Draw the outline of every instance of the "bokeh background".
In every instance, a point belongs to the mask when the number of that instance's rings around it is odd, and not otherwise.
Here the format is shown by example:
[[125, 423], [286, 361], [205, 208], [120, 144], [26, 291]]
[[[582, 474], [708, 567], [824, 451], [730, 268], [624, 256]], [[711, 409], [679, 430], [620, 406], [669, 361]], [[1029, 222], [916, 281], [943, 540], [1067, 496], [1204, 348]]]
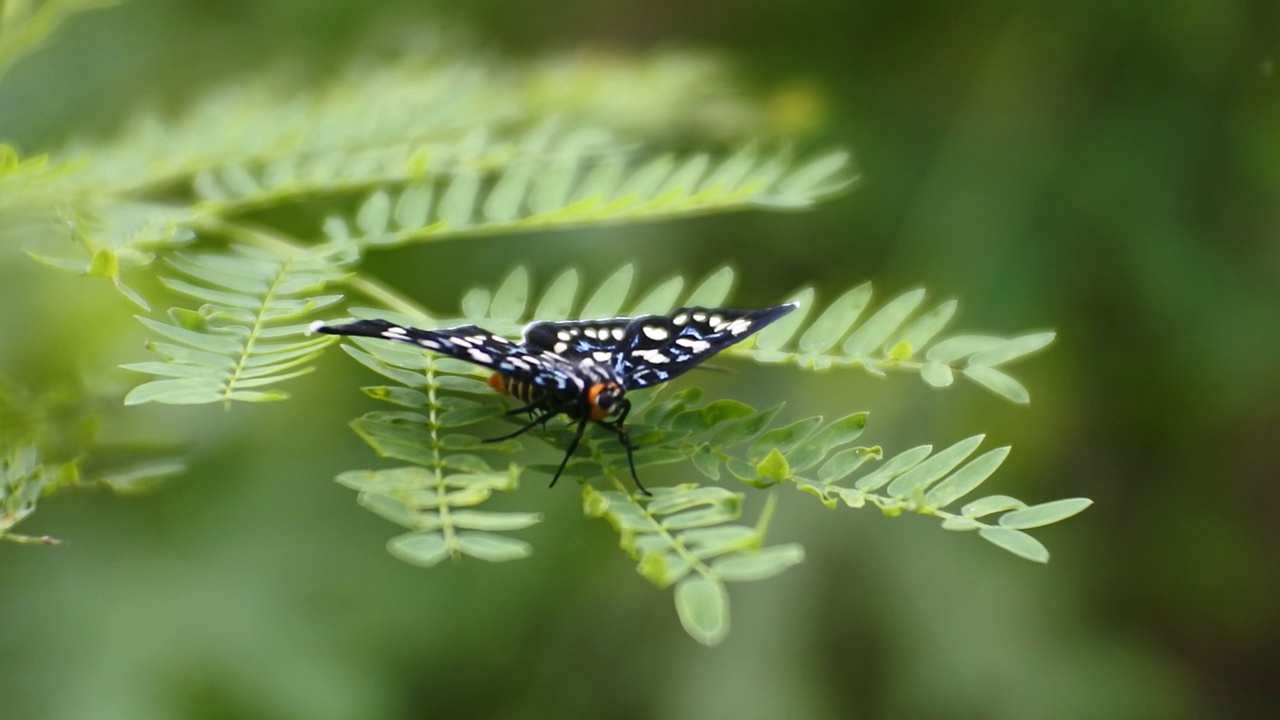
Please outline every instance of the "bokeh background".
[[[335, 352], [281, 404], [233, 408], [140, 408], [192, 447], [191, 472], [143, 498], [74, 492], [49, 500], [21, 530], [71, 539], [61, 550], [0, 544], [0, 718], [24, 719], [569, 717], [762, 718], [1271, 718], [1280, 700], [1280, 516], [1280, 10], [1268, 2], [948, 2], [471, 0], [398, 2], [322, 0], [146, 0], [76, 18], [0, 81], [0, 137], [34, 153], [81, 134], [110, 134], [143, 100], [174, 108], [206, 86], [283, 62], [323, 76], [377, 26], [423, 22], [517, 58], [584, 48], [621, 54], [667, 48], [706, 48], [729, 60], [752, 97], [817, 124], [802, 140], [805, 147], [850, 146], [863, 178], [856, 190], [807, 213], [745, 215], [404, 249], [375, 258], [365, 267], [431, 307], [451, 309], [467, 286], [492, 283], [522, 262], [544, 281], [568, 265], [595, 277], [633, 261], [647, 284], [678, 271], [695, 277], [727, 262], [739, 269], [738, 303], [771, 303], [801, 284], [816, 283], [825, 299], [870, 278], [884, 297], [919, 285], [962, 302], [961, 328], [1007, 334], [1054, 326], [1058, 343], [1017, 369], [1034, 402], [1018, 408], [967, 383], [935, 392], [914, 377], [741, 368], [736, 375], [699, 377], [710, 393], [762, 404], [785, 398], [793, 415], [871, 410], [867, 439], [891, 449], [984, 433], [1015, 452], [988, 486], [1034, 502], [1084, 495], [1097, 501], [1084, 515], [1038, 533], [1054, 554], [1044, 568], [916, 518], [885, 519], [870, 511], [827, 512], [805, 495], [785, 493], [772, 538], [804, 542], [809, 559], [775, 580], [733, 587], [733, 634], [719, 649], [699, 647], [681, 631], [669, 597], [637, 576], [606, 524], [583, 518], [572, 485], [547, 492], [531, 477], [515, 503], [548, 515], [533, 531], [534, 557], [500, 567], [469, 561], [424, 572], [393, 559], [382, 545], [397, 529], [362, 509], [332, 475], [370, 460], [345, 421], [371, 406], [355, 388], [369, 376]], [[53, 273], [0, 248], [0, 370], [30, 386], [55, 386], [141, 355], [140, 334], [123, 337], [118, 357], [85, 356], [77, 338], [127, 324], [128, 306], [101, 283]]]

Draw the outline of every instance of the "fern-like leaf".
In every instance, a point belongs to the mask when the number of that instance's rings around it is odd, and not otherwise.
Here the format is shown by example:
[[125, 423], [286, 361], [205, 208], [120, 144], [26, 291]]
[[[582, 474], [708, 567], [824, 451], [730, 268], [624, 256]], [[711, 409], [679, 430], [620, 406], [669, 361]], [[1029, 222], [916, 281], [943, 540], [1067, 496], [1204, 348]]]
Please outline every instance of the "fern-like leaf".
[[639, 561], [638, 572], [660, 588], [675, 585], [675, 604], [682, 624], [691, 637], [706, 645], [718, 645], [729, 632], [729, 603], [725, 582], [762, 580], [778, 574], [803, 560], [803, 549], [796, 543], [762, 547], [777, 498], [772, 494], [754, 527], [734, 523], [740, 516], [744, 495], [716, 487], [690, 484], [656, 489], [654, 497], [646, 502], [627, 492], [597, 491], [589, 485], [584, 486], [584, 511], [588, 516], [606, 519], [620, 534], [622, 549]]
[[531, 130], [512, 137], [492, 133], [482, 126], [462, 137], [432, 142], [405, 143], [346, 151], [338, 149], [302, 155], [286, 154], [259, 165], [239, 163], [219, 165], [201, 170], [192, 179], [200, 213], [225, 216], [260, 207], [276, 205], [318, 195], [334, 195], [367, 192], [381, 187], [423, 184], [469, 173], [490, 178], [516, 165], [546, 163], [559, 158], [594, 158], [626, 151], [627, 145], [613, 138], [609, 132], [599, 129], [567, 129], [556, 119], [549, 119]]
[[[830, 509], [842, 502], [848, 507], [859, 508], [872, 504], [890, 517], [905, 511], [939, 517], [945, 530], [977, 531], [980, 536], [1002, 548], [1033, 561], [1048, 562], [1049, 552], [1041, 543], [1023, 530], [1064, 520], [1086, 509], [1093, 501], [1083, 498], [1064, 499], [1034, 506], [1004, 495], [987, 496], [966, 504], [957, 513], [945, 509], [973, 491], [994, 473], [1007, 457], [1010, 448], [1001, 446], [960, 465], [976, 451], [984, 436], [978, 435], [960, 441], [935, 454], [929, 444], [912, 448], [886, 460], [872, 471], [849, 484], [837, 484], [853, 474], [866, 460], [880, 460], [881, 448], [851, 448], [830, 456], [805, 454], [811, 468], [825, 458], [814, 479], [799, 475], [806, 467], [787, 468], [783, 479], [805, 492], [815, 495]], [[998, 514], [995, 525], [982, 520]]]
[[754, 343], [732, 347], [726, 352], [766, 363], [793, 363], [803, 368], [820, 370], [838, 366], [859, 366], [880, 377], [890, 370], [917, 371], [928, 384], [939, 388], [952, 385], [956, 372], [999, 395], [1019, 404], [1029, 403], [1029, 395], [1024, 386], [1003, 370], [1003, 365], [1041, 350], [1053, 341], [1055, 332], [1038, 332], [1011, 338], [964, 334], [937, 339], [955, 315], [957, 303], [951, 299], [921, 313], [926, 291], [916, 288], [889, 301], [873, 312], [868, 312], [872, 296], [870, 283], [864, 283], [846, 292], [820, 312], [814, 304], [814, 290], [806, 289], [794, 294], [791, 299], [800, 303], [800, 308], [759, 333]]
[[758, 207], [805, 208], [853, 181], [845, 171], [848, 156], [842, 152], [831, 153], [796, 167], [783, 154], [761, 157], [754, 148], [749, 148], [716, 163], [706, 154], [679, 159], [669, 155], [637, 160], [614, 154], [595, 159], [568, 153], [548, 162], [526, 159], [513, 162], [493, 178], [473, 169], [414, 183], [394, 194], [381, 189], [366, 198], [352, 222], [330, 217], [324, 231], [331, 239], [371, 246], [388, 246], [526, 229], [661, 219]]
[[205, 252], [174, 255], [167, 262], [183, 276], [163, 279], [170, 291], [205, 302], [198, 311], [173, 308], [167, 322], [139, 316], [139, 320], [161, 339], [147, 344], [162, 360], [129, 364], [123, 368], [162, 377], [139, 385], [125, 397], [126, 405], [153, 402], [176, 404], [277, 400], [289, 397], [284, 391], [259, 389], [311, 371], [309, 364], [333, 338], [305, 336], [314, 313], [339, 301], [342, 296], [316, 294], [343, 276], [339, 263], [325, 254], [301, 250], [285, 255], [241, 245], [226, 253]]
[[469, 556], [488, 561], [514, 560], [528, 556], [532, 548], [527, 542], [498, 533], [522, 529], [542, 520], [539, 514], [475, 510], [496, 491], [511, 492], [518, 486], [519, 468], [514, 463], [503, 469], [492, 467], [482, 453], [512, 452], [520, 447], [519, 442], [483, 443], [464, 429], [502, 413], [501, 403], [491, 393], [481, 399], [469, 399], [461, 394], [478, 394], [483, 384], [469, 375], [471, 368], [457, 362], [376, 340], [358, 339], [343, 348], [361, 364], [394, 381], [397, 385], [365, 387], [366, 394], [406, 410], [370, 412], [352, 422], [352, 427], [378, 455], [413, 464], [390, 469], [349, 471], [338, 476], [337, 481], [360, 492], [359, 501], [366, 508], [413, 531], [390, 540], [387, 548], [398, 558], [417, 565], [432, 566], [449, 557]]

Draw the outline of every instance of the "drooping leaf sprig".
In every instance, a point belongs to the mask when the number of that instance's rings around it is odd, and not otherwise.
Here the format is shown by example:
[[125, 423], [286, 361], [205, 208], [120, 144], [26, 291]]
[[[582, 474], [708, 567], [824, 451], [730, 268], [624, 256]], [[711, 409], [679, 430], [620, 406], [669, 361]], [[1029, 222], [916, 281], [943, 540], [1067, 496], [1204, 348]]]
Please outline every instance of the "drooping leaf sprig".
[[[185, 462], [176, 456], [172, 448], [145, 445], [125, 446], [99, 442], [96, 430], [101, 425], [100, 398], [81, 397], [65, 391], [35, 392], [0, 378], [0, 540], [25, 544], [59, 545], [63, 541], [48, 535], [33, 536], [14, 532], [14, 528], [32, 515], [41, 500], [69, 489], [104, 488], [122, 494], [142, 492], [185, 470]], [[112, 398], [111, 407], [118, 407], [118, 398]]]

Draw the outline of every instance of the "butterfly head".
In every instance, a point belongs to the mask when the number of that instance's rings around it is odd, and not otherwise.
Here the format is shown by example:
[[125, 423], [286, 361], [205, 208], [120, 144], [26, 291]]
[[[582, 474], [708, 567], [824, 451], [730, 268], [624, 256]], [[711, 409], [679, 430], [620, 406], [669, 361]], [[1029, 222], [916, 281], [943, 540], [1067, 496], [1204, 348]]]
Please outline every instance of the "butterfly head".
[[588, 390], [587, 398], [591, 419], [596, 420], [601, 420], [622, 411], [624, 402], [624, 390], [620, 383], [613, 381], [595, 383]]

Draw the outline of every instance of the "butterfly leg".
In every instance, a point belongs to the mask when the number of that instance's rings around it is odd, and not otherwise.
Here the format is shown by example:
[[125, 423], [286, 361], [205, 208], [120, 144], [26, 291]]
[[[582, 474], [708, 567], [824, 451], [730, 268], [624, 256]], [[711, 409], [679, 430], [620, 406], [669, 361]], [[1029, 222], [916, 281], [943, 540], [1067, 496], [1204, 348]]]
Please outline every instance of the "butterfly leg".
[[513, 409], [506, 411], [505, 415], [517, 415], [523, 413], [535, 414], [539, 410], [545, 409], [548, 403], [546, 398], [543, 398]]
[[617, 420], [611, 423], [597, 421], [598, 424], [618, 434], [621, 443], [626, 451], [633, 480], [640, 491], [647, 496], [653, 495], [646, 489], [639, 480], [635, 467], [633, 453], [636, 448], [632, 445], [629, 434], [623, 424], [631, 408], [630, 400], [623, 400], [622, 410]]
[[548, 409], [546, 412], [527, 423], [514, 432], [498, 437], [484, 439], [481, 441], [487, 443], [494, 442], [498, 442], [516, 437], [540, 425], [544, 424], [552, 418], [570, 408], [562, 406]]
[[566, 452], [564, 457], [549, 486], [553, 488], [566, 466], [569, 460], [577, 448], [585, 432], [587, 424], [589, 418], [585, 416], [579, 421], [575, 436]]

